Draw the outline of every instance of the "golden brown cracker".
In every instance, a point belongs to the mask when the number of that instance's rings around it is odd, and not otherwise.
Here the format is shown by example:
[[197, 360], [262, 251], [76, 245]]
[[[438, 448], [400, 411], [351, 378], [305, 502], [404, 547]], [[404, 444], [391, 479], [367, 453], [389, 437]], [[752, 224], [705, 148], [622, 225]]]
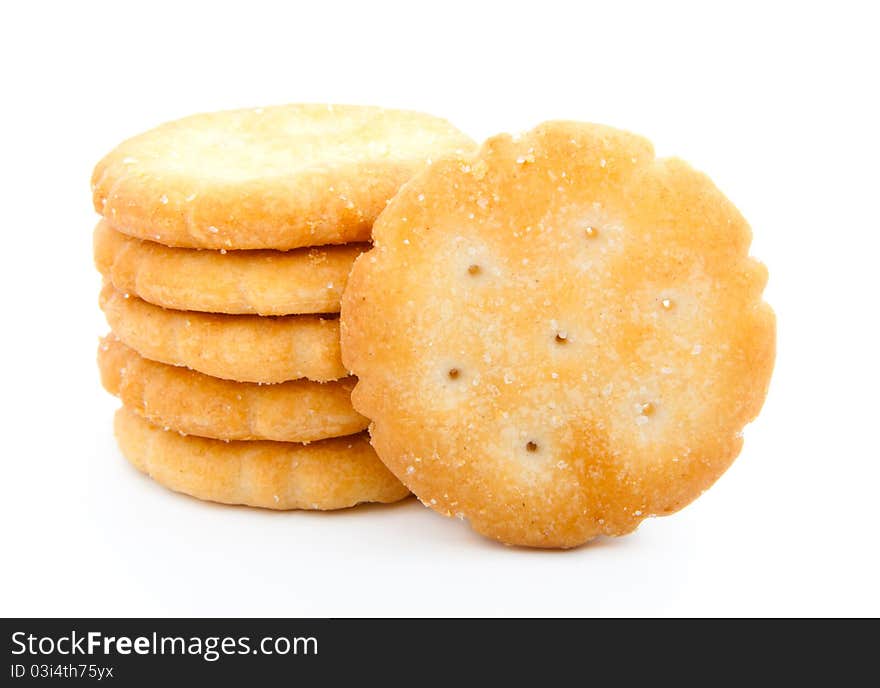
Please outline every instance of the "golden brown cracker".
[[516, 139], [506, 135], [490, 138], [474, 156], [437, 162], [406, 185], [374, 225], [375, 247], [356, 261], [342, 303], [342, 328], [344, 364], [360, 379], [352, 396], [355, 408], [372, 420], [372, 442], [382, 460], [426, 504], [440, 513], [466, 518], [477, 531], [506, 543], [544, 547], [573, 547], [599, 535], [626, 535], [648, 516], [669, 514], [688, 504], [717, 479], [740, 452], [743, 427], [757, 416], [765, 396], [774, 360], [776, 321], [761, 295], [768, 274], [748, 253], [752, 232], [744, 219], [708, 178], [677, 159], [656, 159], [648, 140], [613, 128], [569, 122], [550, 122]]
[[289, 249], [297, 247], [369, 241], [372, 222], [400, 186], [432, 158], [473, 147], [473, 142], [443, 119], [419, 113], [362, 106], [298, 104], [200, 114], [167, 123], [122, 143], [97, 164], [92, 179], [94, 206], [115, 228], [127, 234], [173, 246], [216, 249]]
[[223, 251], [171, 248], [155, 242], [133, 238], [112, 229], [103, 219], [94, 230], [94, 255], [96, 267], [118, 291], [131, 293], [150, 303], [172, 309], [234, 314], [280, 315], [295, 314], [339, 313], [341, 295], [354, 259], [368, 247], [364, 244], [305, 248], [282, 252], [273, 250]]
[[352, 408], [350, 396], [354, 383], [353, 378], [323, 383], [306, 380], [296, 380], [270, 385], [223, 380], [181, 367], [170, 366], [143, 358], [112, 335], [101, 340], [98, 353], [98, 362], [104, 387], [122, 400], [123, 404], [155, 425], [188, 434], [224, 440], [268, 440], [290, 442], [308, 442], [356, 433], [366, 429], [368, 421]]
[[134, 467], [165, 487], [203, 500], [281, 510], [299, 509], [326, 510], [346, 508], [365, 502], [396, 502], [407, 496], [408, 491], [380, 462], [370, 446], [365, 433], [304, 444], [265, 441], [231, 442], [188, 436], [152, 425], [124, 406], [116, 412], [115, 431], [122, 453]]
[[340, 361], [338, 319], [308, 315], [271, 317], [213, 314], [163, 309], [105, 285], [100, 295], [100, 303], [112, 330], [120, 340], [146, 358], [175, 366], [183, 366], [214, 377], [245, 382], [274, 383], [303, 378], [323, 382], [342, 378], [349, 375]]

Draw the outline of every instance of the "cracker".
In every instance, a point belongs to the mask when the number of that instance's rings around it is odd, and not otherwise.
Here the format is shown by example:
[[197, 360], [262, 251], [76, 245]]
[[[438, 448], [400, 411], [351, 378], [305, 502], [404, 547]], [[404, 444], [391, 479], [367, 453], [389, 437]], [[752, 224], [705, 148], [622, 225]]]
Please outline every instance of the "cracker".
[[357, 433], [366, 429], [368, 421], [353, 409], [350, 399], [354, 378], [322, 383], [305, 380], [295, 380], [272, 385], [264, 385], [223, 380], [184, 368], [171, 366], [143, 358], [112, 335], [101, 340], [98, 353], [98, 363], [104, 388], [122, 400], [123, 404], [155, 425], [193, 435], [225, 440], [269, 440], [289, 442], [307, 442]]
[[115, 432], [122, 453], [133, 466], [165, 487], [203, 500], [281, 510], [299, 509], [324, 510], [347, 508], [363, 502], [395, 502], [407, 497], [408, 491], [380, 462], [371, 448], [365, 433], [304, 444], [265, 441], [231, 442], [182, 435], [150, 424], [133, 412], [123, 407], [116, 412]]
[[245, 382], [275, 383], [304, 378], [321, 382], [339, 379], [348, 375], [340, 360], [338, 319], [326, 318], [310, 315], [267, 317], [251, 315], [228, 315], [169, 310], [148, 303], [136, 297], [119, 292], [106, 284], [101, 293], [100, 302], [111, 328], [120, 340], [146, 358], [171, 365], [182, 366], [216, 377]]
[[100, 221], [94, 231], [94, 256], [96, 267], [118, 291], [133, 293], [144, 300], [166, 308], [219, 313], [273, 315], [331, 313], [339, 313], [341, 294], [353, 261], [369, 245], [357, 244], [296, 249], [287, 252], [267, 250], [221, 252], [167, 247], [161, 244], [129, 237], [112, 229], [106, 221]]
[[472, 148], [473, 142], [443, 119], [419, 113], [370, 107], [300, 104], [195, 115], [171, 122], [123, 142], [96, 165], [92, 179], [94, 208], [125, 234], [174, 246], [217, 249], [289, 249], [297, 247], [369, 241], [372, 222], [401, 185], [433, 158]]
[[761, 295], [767, 276], [764, 266], [747, 256], [752, 232], [744, 219], [708, 178], [677, 159], [655, 159], [648, 140], [613, 128], [551, 121], [516, 139], [503, 135], [488, 140], [474, 157], [438, 162], [407, 184], [374, 225], [375, 247], [356, 261], [342, 303], [343, 361], [359, 380], [352, 396], [355, 408], [371, 419], [372, 442], [382, 460], [426, 504], [441, 513], [468, 519], [475, 530], [506, 543], [544, 547], [572, 547], [599, 535], [624, 535], [649, 516], [670, 514], [688, 504], [720, 476], [741, 450], [743, 427], [758, 415], [767, 391], [775, 353], [775, 318]]

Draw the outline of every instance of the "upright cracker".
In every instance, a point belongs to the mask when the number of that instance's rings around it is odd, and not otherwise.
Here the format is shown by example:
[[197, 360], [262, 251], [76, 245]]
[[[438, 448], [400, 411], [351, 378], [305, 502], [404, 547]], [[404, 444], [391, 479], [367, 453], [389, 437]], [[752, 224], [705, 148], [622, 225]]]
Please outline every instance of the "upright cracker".
[[153, 424], [188, 434], [224, 440], [267, 440], [291, 442], [308, 442], [353, 434], [366, 429], [368, 421], [352, 408], [350, 396], [354, 383], [353, 378], [321, 383], [303, 379], [268, 385], [223, 380], [184, 368], [171, 366], [146, 359], [111, 335], [101, 340], [98, 353], [98, 362], [104, 387], [122, 400], [123, 404]]
[[756, 417], [766, 393], [774, 360], [775, 320], [761, 295], [768, 273], [748, 255], [751, 233], [743, 217], [706, 177], [677, 159], [655, 159], [649, 141], [608, 127], [551, 121], [516, 139], [503, 135], [488, 140], [474, 157], [438, 162], [407, 184], [374, 225], [375, 247], [356, 261], [342, 304], [343, 361], [359, 379], [352, 398], [356, 409], [371, 419], [372, 442], [382, 460], [426, 504], [441, 513], [468, 519], [477, 531], [506, 543], [546, 547], [573, 547], [601, 534], [626, 535], [648, 516], [669, 514], [685, 506], [718, 478], [740, 452], [743, 426]]
[[304, 248], [285, 252], [272, 250], [232, 251], [225, 252], [168, 247], [154, 242], [133, 238], [112, 229], [103, 219], [94, 231], [94, 256], [96, 267], [119, 291], [132, 293], [146, 301], [166, 308], [232, 314], [284, 315], [295, 314], [339, 313], [341, 295], [354, 260], [369, 245], [357, 244]]
[[306, 444], [262, 441], [248, 442], [226, 442], [198, 437], [185, 436], [153, 426], [125, 407], [116, 411], [115, 432], [122, 453], [133, 466], [165, 487], [203, 500], [281, 510], [301, 509], [326, 510], [346, 508], [365, 502], [396, 502], [406, 497], [409, 491], [379, 462], [364, 433]]
[[361, 106], [300, 104], [195, 115], [165, 124], [122, 143], [97, 164], [92, 179], [94, 206], [120, 232], [172, 246], [218, 249], [286, 249], [318, 245], [369, 241], [372, 222], [400, 186], [434, 157], [474, 147], [470, 139], [442, 119], [420, 113]]
[[120, 340], [146, 358], [175, 366], [183, 366], [211, 376], [243, 382], [275, 383], [304, 378], [321, 382], [339, 379], [349, 375], [341, 363], [339, 347], [339, 320], [309, 315], [269, 317], [249, 315], [224, 315], [163, 309], [105, 285], [100, 296], [100, 303], [111, 329]]

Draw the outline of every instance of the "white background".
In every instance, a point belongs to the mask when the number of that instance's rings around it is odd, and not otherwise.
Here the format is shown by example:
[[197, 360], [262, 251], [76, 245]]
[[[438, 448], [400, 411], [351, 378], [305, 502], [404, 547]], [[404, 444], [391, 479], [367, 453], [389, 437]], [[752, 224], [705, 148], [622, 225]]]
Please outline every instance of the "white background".
[[[880, 386], [878, 355], [880, 198], [877, 18], [869, 15], [872, 3], [663, 3], [561, 2], [530, 3], [181, 3], [4, 3], [0, 23], [3, 75], [0, 167], [3, 195], [3, 476], [0, 614], [12, 615], [880, 615], [878, 533]], [[647, 522], [632, 536], [564, 552], [521, 551], [494, 544], [414, 502], [330, 514], [276, 513], [211, 505], [166, 492], [128, 467], [115, 447], [110, 422], [117, 401], [101, 390], [94, 361], [97, 338], [106, 328], [96, 303], [100, 280], [91, 263], [90, 169], [116, 142], [169, 119], [199, 111], [297, 101], [348, 102], [407, 107], [445, 116], [477, 139], [555, 118], [584, 119], [628, 128], [652, 138], [659, 154], [678, 154], [709, 173], [749, 219], [756, 235], [752, 251], [769, 265], [771, 278], [766, 295], [778, 314], [778, 361], [765, 411], [747, 431], [743, 455], [713, 489], [679, 515]]]

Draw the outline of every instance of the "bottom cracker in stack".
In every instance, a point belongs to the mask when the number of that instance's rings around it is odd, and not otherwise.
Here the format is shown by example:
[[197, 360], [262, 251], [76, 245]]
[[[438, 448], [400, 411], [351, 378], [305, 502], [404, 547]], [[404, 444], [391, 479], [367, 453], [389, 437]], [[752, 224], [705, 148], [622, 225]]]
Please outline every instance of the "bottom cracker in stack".
[[395, 502], [407, 496], [408, 491], [379, 460], [370, 445], [366, 433], [317, 441], [309, 444], [268, 441], [225, 441], [186, 435], [150, 424], [127, 407], [117, 410], [115, 421], [116, 436], [123, 454], [135, 467], [166, 487], [204, 500], [284, 510], [295, 509], [329, 510], [350, 507], [363, 502]]

